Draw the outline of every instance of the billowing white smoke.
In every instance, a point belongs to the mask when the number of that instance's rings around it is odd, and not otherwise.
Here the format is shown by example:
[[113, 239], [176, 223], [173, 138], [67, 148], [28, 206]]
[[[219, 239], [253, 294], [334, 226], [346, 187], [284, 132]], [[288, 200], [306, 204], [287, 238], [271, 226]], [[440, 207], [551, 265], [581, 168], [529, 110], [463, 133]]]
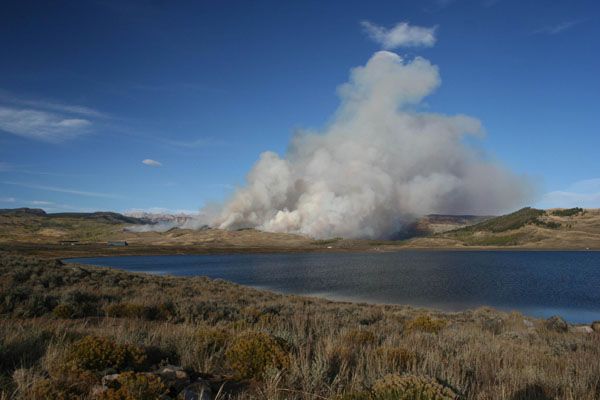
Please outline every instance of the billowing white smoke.
[[315, 237], [386, 237], [399, 229], [402, 223], [419, 215], [430, 213], [460, 213], [489, 214], [507, 210], [520, 205], [528, 194], [528, 182], [498, 165], [482, 158], [477, 152], [463, 143], [463, 135], [481, 133], [480, 121], [464, 115], [450, 116], [417, 111], [417, 105], [441, 84], [438, 69], [427, 60], [420, 57], [407, 61], [392, 52], [381, 51], [374, 54], [366, 65], [353, 69], [349, 81], [339, 88], [341, 104], [329, 126], [321, 133], [302, 133], [295, 136], [284, 159], [272, 152], [264, 152], [247, 177], [247, 186], [238, 190], [212, 222], [213, 226], [228, 229], [252, 227], [268, 231], [306, 234]]

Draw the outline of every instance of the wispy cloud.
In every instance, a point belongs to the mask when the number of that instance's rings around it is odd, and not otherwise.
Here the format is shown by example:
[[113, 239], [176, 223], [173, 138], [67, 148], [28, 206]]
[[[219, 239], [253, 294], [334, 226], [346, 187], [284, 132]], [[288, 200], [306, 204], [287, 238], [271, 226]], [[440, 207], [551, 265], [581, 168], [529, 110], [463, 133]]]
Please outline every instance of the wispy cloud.
[[538, 205], [543, 208], [565, 208], [577, 206], [587, 208], [600, 208], [600, 178], [596, 178], [579, 181], [575, 183], [563, 190], [552, 191], [544, 194]]
[[162, 139], [161, 141], [167, 144], [175, 147], [179, 147], [192, 149], [205, 147], [212, 146], [224, 145], [226, 142], [216, 140], [211, 138], [198, 138], [200, 139], [190, 140], [191, 141], [178, 140]]
[[0, 88], [0, 102], [13, 105], [29, 107], [34, 109], [58, 112], [61, 113], [72, 114], [96, 118], [109, 118], [108, 114], [99, 111], [86, 106], [78, 105], [71, 105], [53, 101], [34, 99], [29, 99], [18, 96]]
[[397, 24], [392, 28], [387, 28], [375, 24], [369, 21], [362, 21], [361, 24], [364, 30], [371, 39], [379, 44], [385, 49], [393, 49], [401, 47], [430, 47], [434, 45], [436, 41], [435, 32], [438, 27], [423, 27], [411, 25], [407, 22], [401, 22]]
[[30, 99], [17, 96], [7, 91], [0, 89], [0, 131], [28, 138], [50, 142], [58, 142], [73, 138], [89, 131], [94, 120], [108, 117], [108, 115], [91, 108], [80, 105], [72, 105], [40, 99]]
[[86, 132], [86, 130], [91, 124], [91, 120], [80, 118], [70, 118], [54, 113], [29, 109], [18, 109], [0, 106], [0, 130], [13, 134], [24, 137], [51, 142], [56, 142], [75, 137]]
[[12, 203], [16, 202], [16, 199], [13, 197], [0, 197], [0, 203]]
[[37, 206], [46, 206], [53, 205], [54, 203], [54, 202], [38, 200], [33, 200], [26, 203]]
[[[439, 12], [457, 3], [461, 3], [465, 4], [467, 2], [458, 0], [432, 0], [424, 2], [427, 3], [423, 9], [426, 12]], [[483, 7], [488, 8], [492, 7], [501, 2], [503, 0], [477, 0], [475, 1], [468, 2], [469, 4], [479, 5]]]
[[123, 198], [123, 196], [113, 194], [96, 192], [84, 191], [74, 189], [58, 187], [42, 185], [26, 183], [6, 181], [2, 181], [0, 183], [8, 185], [18, 186], [32, 189], [55, 192], [71, 194], [81, 196], [89, 197], [110, 198]]
[[559, 34], [577, 25], [583, 21], [581, 20], [572, 20], [570, 21], [565, 21], [552, 26], [548, 26], [538, 29], [533, 32], [535, 34], [541, 34], [554, 35]]
[[155, 160], [151, 159], [146, 159], [142, 161], [142, 163], [148, 166], [155, 167], [161, 167], [162, 165], [163, 164]]

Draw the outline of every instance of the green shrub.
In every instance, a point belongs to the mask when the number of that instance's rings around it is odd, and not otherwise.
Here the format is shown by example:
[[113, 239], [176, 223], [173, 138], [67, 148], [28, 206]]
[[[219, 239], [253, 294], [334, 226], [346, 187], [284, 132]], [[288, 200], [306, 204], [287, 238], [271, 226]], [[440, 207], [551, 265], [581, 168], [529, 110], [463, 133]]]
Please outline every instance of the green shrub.
[[561, 227], [561, 224], [553, 221], [544, 221], [537, 219], [534, 221], [534, 225], [535, 224], [538, 226], [550, 229], [557, 229]]
[[339, 400], [457, 400], [459, 397], [450, 388], [446, 387], [431, 379], [409, 375], [388, 375], [383, 378], [376, 381], [370, 390], [365, 390], [347, 393], [337, 398]]
[[141, 305], [128, 303], [113, 303], [104, 307], [104, 311], [106, 316], [110, 317], [119, 318], [144, 318], [145, 307]]
[[93, 316], [98, 316], [101, 314], [99, 304], [100, 300], [98, 296], [77, 290], [75, 290], [65, 294], [62, 298], [59, 304], [69, 307], [72, 312], [71, 316], [68, 318], [81, 318]]
[[55, 317], [63, 319], [68, 319], [72, 318], [75, 314], [75, 310], [71, 305], [63, 303], [60, 304], [59, 304], [53, 309], [52, 313]]
[[27, 388], [24, 398], [44, 400], [79, 400], [87, 397], [91, 388], [99, 382], [93, 374], [88, 371], [69, 370], [65, 369], [59, 376], [51, 378], [47, 378], [36, 380], [31, 387]]
[[159, 399], [164, 397], [168, 391], [167, 387], [158, 376], [146, 373], [127, 372], [120, 374], [118, 380], [119, 388], [111, 388], [102, 393], [98, 396], [98, 400], [144, 400]]
[[117, 371], [127, 369], [137, 369], [141, 367], [147, 359], [144, 350], [136, 346], [130, 345], [121, 345], [107, 338], [87, 336], [74, 343], [67, 357], [69, 365], [77, 369], [100, 372], [109, 369]]
[[33, 293], [26, 301], [22, 303], [16, 314], [20, 317], [28, 318], [37, 317], [41, 316], [49, 312], [53, 309], [56, 304], [56, 298], [52, 296], [47, 295], [38, 293]]
[[0, 294], [0, 313], [10, 313], [14, 311], [20, 304], [26, 301], [32, 294], [32, 290], [27, 287], [18, 286], [9, 289]]
[[220, 351], [224, 349], [230, 338], [228, 333], [225, 329], [212, 327], [205, 327], [200, 329], [197, 335], [198, 350], [202, 353], [209, 354], [214, 353]]
[[282, 345], [273, 337], [264, 333], [256, 332], [247, 332], [236, 337], [226, 351], [226, 358], [229, 366], [236, 374], [240, 378], [249, 378], [258, 379], [262, 378], [265, 372], [270, 369], [281, 369], [286, 368], [289, 364], [289, 356]]
[[446, 325], [446, 321], [439, 319], [434, 319], [427, 315], [420, 315], [409, 322], [407, 326], [407, 330], [419, 331], [431, 333], [437, 333], [443, 329]]
[[580, 213], [583, 213], [584, 211], [583, 209], [579, 207], [575, 207], [575, 208], [564, 209], [556, 210], [552, 211], [552, 215], [565, 217], [567, 216], [571, 216], [576, 215]]
[[409, 375], [388, 375], [374, 383], [372, 390], [372, 400], [456, 400], [458, 397], [451, 389], [444, 386], [431, 379]]
[[162, 303], [158, 305], [145, 305], [130, 303], [113, 303], [104, 307], [104, 309], [106, 316], [118, 318], [137, 318], [147, 320], [168, 320], [174, 317], [176, 313], [173, 303]]

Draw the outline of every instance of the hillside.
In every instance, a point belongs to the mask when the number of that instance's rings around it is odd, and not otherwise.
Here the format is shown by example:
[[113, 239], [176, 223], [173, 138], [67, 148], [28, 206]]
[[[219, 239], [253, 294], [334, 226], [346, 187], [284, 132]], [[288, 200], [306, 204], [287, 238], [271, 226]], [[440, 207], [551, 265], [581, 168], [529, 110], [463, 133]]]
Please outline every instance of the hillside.
[[494, 217], [492, 216], [458, 215], [430, 214], [417, 219], [417, 220], [405, 226], [393, 236], [393, 240], [399, 240], [408, 239], [416, 237], [424, 237], [457, 229], [476, 224]]
[[[120, 254], [157, 254], [180, 253], [236, 252], [354, 251], [392, 251], [407, 248], [439, 248], [462, 249], [487, 248], [570, 249], [600, 249], [600, 210], [595, 209], [543, 210], [525, 208], [516, 212], [498, 217], [434, 215], [424, 216], [397, 233], [392, 240], [356, 240], [337, 238], [318, 240], [299, 235], [265, 232], [252, 229], [246, 229], [231, 231], [207, 228], [199, 229], [186, 229], [174, 228], [161, 232], [132, 230], [133, 226], [150, 227], [148, 219], [132, 217], [110, 212], [46, 214], [43, 210], [31, 209], [0, 210], [0, 249], [13, 250], [33, 254], [52, 256], [70, 256]], [[108, 247], [108, 241], [124, 241], [129, 244], [125, 247]]]
[[513, 213], [489, 219], [473, 225], [441, 233], [435, 234], [425, 238], [416, 238], [408, 241], [408, 245], [412, 247], [506, 247], [560, 249], [600, 249], [600, 209], [582, 209], [578, 208], [541, 210], [532, 208], [524, 208]]
[[[149, 220], [119, 215], [115, 213], [86, 213], [46, 214], [42, 210], [30, 209], [0, 210], [0, 249], [22, 253], [50, 256], [72, 256], [126, 254], [157, 254], [223, 252], [286, 252], [319, 250], [331, 248], [364, 250], [372, 247], [372, 241], [334, 239], [326, 240], [316, 240], [298, 235], [264, 232], [252, 229], [231, 231], [215, 229], [183, 229], [175, 228], [162, 232], [149, 231], [137, 232], [131, 230], [131, 226], [147, 225]], [[108, 247], [109, 241], [125, 241], [129, 245], [125, 247]]]

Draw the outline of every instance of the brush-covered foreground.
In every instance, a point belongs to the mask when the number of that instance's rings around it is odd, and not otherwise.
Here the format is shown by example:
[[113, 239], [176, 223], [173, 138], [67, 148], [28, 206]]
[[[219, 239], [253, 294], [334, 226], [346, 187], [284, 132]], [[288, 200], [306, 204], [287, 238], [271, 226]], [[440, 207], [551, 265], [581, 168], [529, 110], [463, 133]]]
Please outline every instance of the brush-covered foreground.
[[558, 319], [534, 320], [517, 313], [504, 313], [488, 309], [449, 314], [403, 307], [332, 302], [319, 299], [280, 295], [201, 277], [155, 276], [7, 255], [0, 257], [0, 399], [166, 399], [171, 398], [206, 399], [337, 399], [341, 400], [552, 399], [589, 400], [600, 398], [600, 334], [579, 330]]

